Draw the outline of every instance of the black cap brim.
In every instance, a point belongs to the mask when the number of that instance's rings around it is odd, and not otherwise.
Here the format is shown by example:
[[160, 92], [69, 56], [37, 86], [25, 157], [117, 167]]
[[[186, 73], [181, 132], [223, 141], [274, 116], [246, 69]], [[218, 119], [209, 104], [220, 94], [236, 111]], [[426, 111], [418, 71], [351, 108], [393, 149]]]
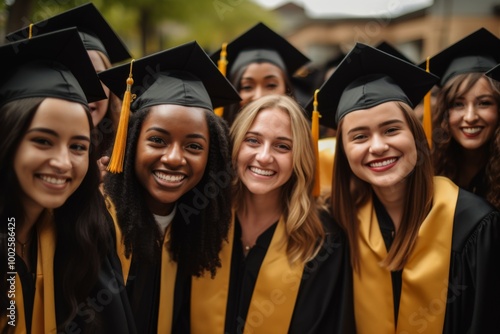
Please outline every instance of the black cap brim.
[[[87, 3], [42, 21], [35, 23], [32, 28], [32, 35], [36, 36], [66, 28], [75, 27], [82, 33], [87, 34], [83, 36], [84, 44], [87, 50], [97, 50], [102, 52], [107, 55], [111, 63], [116, 63], [131, 58], [130, 54], [122, 40], [114, 31], [97, 9], [93, 3]], [[10, 41], [17, 41], [25, 39], [29, 37], [29, 26], [6, 35], [6, 38]]]
[[[54, 97], [84, 103], [102, 100], [107, 98], [77, 31], [74, 27], [28, 39], [3, 45], [0, 49], [0, 59], [2, 59], [2, 87], [0, 92], [2, 104], [17, 99], [29, 97]], [[32, 73], [22, 67], [31, 63]], [[35, 63], [41, 63], [36, 66], [32, 66]]]

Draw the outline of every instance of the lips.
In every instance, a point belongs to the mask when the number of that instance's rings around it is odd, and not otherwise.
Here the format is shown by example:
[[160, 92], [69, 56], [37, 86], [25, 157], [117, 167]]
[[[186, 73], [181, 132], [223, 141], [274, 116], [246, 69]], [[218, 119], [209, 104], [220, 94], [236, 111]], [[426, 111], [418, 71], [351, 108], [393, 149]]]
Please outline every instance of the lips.
[[461, 129], [465, 135], [469, 137], [472, 137], [478, 135], [483, 129], [483, 127], [465, 127]]
[[271, 170], [267, 170], [255, 167], [249, 167], [250, 170], [254, 173], [258, 175], [265, 176], [271, 176], [275, 174], [276, 174], [276, 172]]
[[36, 177], [40, 179], [46, 187], [57, 190], [61, 190], [66, 187], [66, 186], [69, 182], [72, 179], [65, 177], [61, 177], [50, 175], [41, 174], [37, 174]]

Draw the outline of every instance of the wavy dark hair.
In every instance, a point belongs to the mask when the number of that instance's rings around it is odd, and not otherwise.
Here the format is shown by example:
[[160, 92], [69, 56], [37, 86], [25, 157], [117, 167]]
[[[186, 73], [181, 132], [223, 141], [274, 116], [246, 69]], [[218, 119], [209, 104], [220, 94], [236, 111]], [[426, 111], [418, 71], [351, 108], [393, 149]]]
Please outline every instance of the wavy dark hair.
[[[450, 133], [449, 122], [449, 111], [450, 107], [456, 98], [466, 93], [482, 78], [487, 79], [493, 90], [493, 95], [496, 102], [499, 107], [497, 111], [500, 113], [500, 83], [487, 77], [482, 73], [467, 73], [457, 75], [446, 83], [442, 88], [438, 96], [435, 113], [433, 121], [434, 125], [434, 131], [433, 139], [434, 149], [433, 153], [434, 163], [434, 167], [436, 174], [445, 176], [456, 182], [460, 173], [460, 167], [464, 165], [463, 149]], [[500, 121], [498, 121], [497, 127], [490, 141], [486, 145], [485, 150], [486, 192], [485, 194], [479, 194], [499, 210], [500, 208]]]
[[[219, 256], [223, 241], [227, 236], [231, 219], [230, 182], [232, 175], [231, 159], [230, 158], [231, 146], [226, 122], [209, 110], [204, 110], [208, 126], [210, 138], [208, 161], [201, 181], [177, 201], [177, 212], [172, 222], [170, 238], [167, 248], [176, 262], [182, 262], [192, 276], [200, 276], [207, 270], [213, 275], [221, 264]], [[123, 174], [107, 174], [104, 179], [105, 191], [116, 207], [117, 219], [121, 229], [127, 257], [133, 256], [144, 261], [153, 261], [160, 253], [163, 238], [160, 233], [153, 215], [146, 204], [145, 197], [146, 190], [140, 183], [135, 172], [135, 162], [137, 151], [137, 145], [143, 123], [150, 113], [150, 107], [135, 112], [130, 119]], [[204, 199], [204, 205], [198, 202], [202, 195]]]
[[[81, 184], [62, 206], [53, 210], [54, 218], [57, 232], [57, 241], [54, 265], [54, 280], [63, 283], [55, 288], [64, 296], [66, 314], [57, 319], [60, 328], [64, 328], [76, 316], [79, 303], [85, 301], [97, 280], [102, 259], [110, 248], [111, 219], [107, 213], [103, 197], [99, 190], [99, 172], [95, 156], [90, 149], [88, 171]], [[0, 182], [2, 186], [0, 193], [0, 217], [4, 223], [0, 224], [1, 232], [1, 248], [0, 263], [2, 270], [0, 301], [1, 307], [0, 313], [4, 316], [8, 300], [6, 292], [7, 287], [5, 278], [7, 270], [6, 223], [8, 217], [15, 217], [17, 226], [22, 225], [23, 209], [21, 198], [21, 188], [16, 176], [13, 164], [15, 153], [35, 114], [44, 98], [27, 98], [10, 102], [0, 108]], [[87, 107], [85, 106], [86, 113], [91, 130], [92, 120]]]
[[[230, 128], [241, 108], [239, 102], [226, 107], [224, 111], [223, 117], [227, 122]], [[248, 64], [236, 70], [232, 76], [229, 79], [238, 92], [242, 91], [241, 90], [241, 80], [243, 75], [247, 69], [250, 64]], [[294, 88], [291, 79], [283, 69], [281, 69], [283, 76], [286, 90], [284, 94], [296, 100]]]

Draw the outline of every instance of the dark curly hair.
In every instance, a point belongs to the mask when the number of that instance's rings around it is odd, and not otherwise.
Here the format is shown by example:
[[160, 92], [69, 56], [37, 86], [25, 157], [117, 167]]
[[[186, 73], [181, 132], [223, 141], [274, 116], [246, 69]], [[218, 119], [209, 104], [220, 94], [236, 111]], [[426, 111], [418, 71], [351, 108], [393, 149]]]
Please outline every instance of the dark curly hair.
[[[231, 159], [230, 155], [231, 149], [226, 122], [209, 110], [204, 110], [210, 137], [209, 155], [204, 174], [200, 182], [177, 201], [177, 212], [172, 222], [170, 240], [167, 246], [175, 261], [183, 263], [192, 276], [200, 276], [205, 271], [209, 271], [213, 276], [220, 265], [219, 253], [223, 242], [227, 237], [231, 219], [230, 182], [232, 175]], [[127, 257], [132, 255], [144, 261], [153, 261], [161, 249], [162, 239], [153, 215], [146, 204], [145, 197], [146, 191], [138, 180], [134, 169], [138, 140], [142, 125], [152, 109], [146, 108], [132, 115], [129, 126], [123, 174], [109, 174], [104, 178], [105, 192], [110, 197], [116, 208], [118, 223], [121, 228]], [[205, 198], [203, 204], [198, 203], [200, 196]]]
[[[449, 111], [450, 107], [456, 98], [470, 90], [481, 78], [487, 79], [493, 90], [494, 97], [498, 106], [500, 106], [500, 83], [487, 77], [482, 73], [467, 73], [455, 76], [444, 85], [439, 93], [433, 120], [434, 125], [433, 138], [434, 149], [433, 150], [433, 158], [436, 175], [443, 175], [456, 182], [460, 173], [460, 168], [464, 163], [462, 154], [463, 150], [459, 143], [451, 136], [449, 125]], [[487, 187], [485, 194], [478, 194], [484, 197], [493, 205], [500, 210], [500, 121], [495, 131], [485, 150], [487, 155], [486, 159], [485, 168], [486, 178], [485, 182]]]
[[[54, 262], [54, 282], [61, 282], [60, 286], [56, 285], [56, 293], [60, 292], [66, 305], [64, 315], [58, 314], [58, 324], [61, 329], [76, 316], [79, 303], [84, 302], [97, 281], [102, 259], [110, 248], [112, 219], [107, 213], [103, 197], [99, 190], [99, 171], [96, 162], [95, 150], [90, 150], [88, 171], [81, 184], [62, 206], [53, 210], [57, 234], [56, 252]], [[5, 223], [8, 217], [16, 217], [16, 226], [21, 226], [24, 212], [21, 200], [21, 188], [16, 176], [13, 165], [15, 153], [35, 114], [44, 98], [28, 98], [13, 101], [0, 108], [0, 182], [2, 186], [0, 193], [0, 217]], [[1, 238], [0, 259], [1, 271], [0, 295], [1, 315], [5, 314], [8, 301], [5, 276], [7, 271], [7, 253], [6, 240], [7, 224], [2, 222], [0, 226]], [[92, 120], [88, 109], [85, 109], [91, 130]]]

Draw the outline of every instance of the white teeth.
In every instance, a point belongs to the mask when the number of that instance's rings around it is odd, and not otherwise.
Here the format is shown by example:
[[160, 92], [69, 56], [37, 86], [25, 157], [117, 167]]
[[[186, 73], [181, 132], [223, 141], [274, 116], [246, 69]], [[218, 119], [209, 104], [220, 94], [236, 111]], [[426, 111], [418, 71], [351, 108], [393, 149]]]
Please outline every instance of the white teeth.
[[58, 178], [41, 175], [40, 174], [40, 178], [44, 181], [48, 183], [54, 184], [56, 185], [60, 185], [66, 183], [67, 179], [65, 178]]
[[391, 159], [379, 162], [369, 163], [370, 167], [383, 167], [393, 163], [396, 161], [396, 158], [393, 158]]
[[276, 173], [274, 171], [259, 169], [261, 168], [251, 167], [250, 166], [250, 170], [255, 173], [261, 175], [266, 176], [270, 176]]
[[159, 172], [155, 172], [154, 175], [155, 175], [159, 178], [168, 182], [178, 182], [182, 181], [185, 177], [184, 175], [176, 175], [166, 174]]
[[481, 131], [481, 128], [479, 127], [475, 127], [473, 128], [463, 128], [463, 131], [468, 134], [473, 134], [477, 133]]

